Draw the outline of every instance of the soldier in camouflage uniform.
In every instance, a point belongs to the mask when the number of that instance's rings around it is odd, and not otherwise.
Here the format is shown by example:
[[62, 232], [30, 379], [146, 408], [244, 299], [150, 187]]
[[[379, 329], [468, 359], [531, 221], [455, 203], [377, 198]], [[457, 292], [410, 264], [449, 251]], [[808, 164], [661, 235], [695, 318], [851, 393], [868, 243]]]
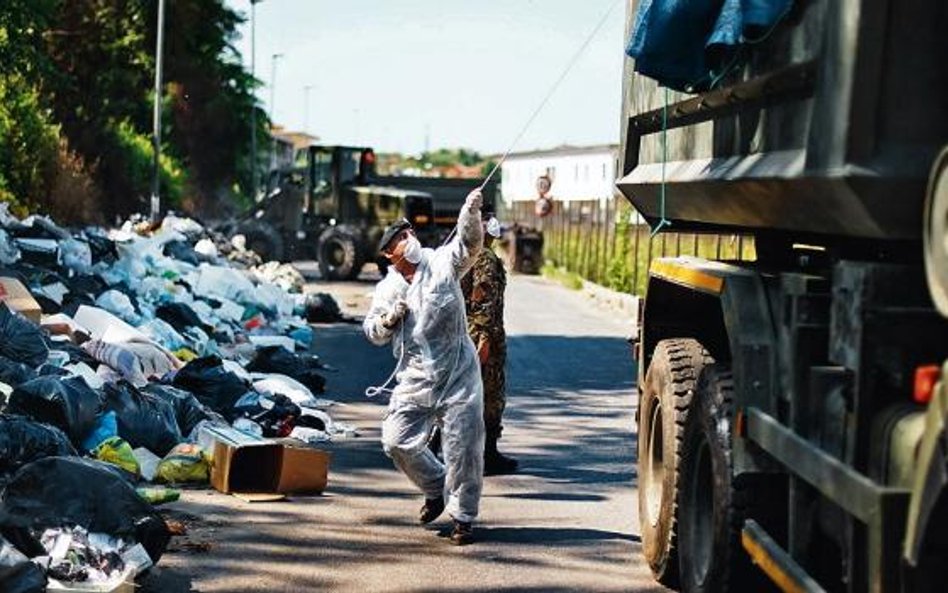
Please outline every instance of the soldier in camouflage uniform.
[[505, 386], [506, 338], [503, 322], [506, 275], [502, 261], [491, 248], [492, 243], [500, 234], [499, 224], [494, 218], [487, 222], [484, 235], [485, 245], [468, 274], [462, 279], [461, 286], [465, 298], [469, 333], [476, 347], [481, 364], [481, 370], [484, 392], [484, 419], [486, 431], [484, 475], [494, 475], [511, 473], [517, 469], [517, 461], [501, 454], [497, 449], [497, 443], [502, 431], [501, 417], [506, 403]]

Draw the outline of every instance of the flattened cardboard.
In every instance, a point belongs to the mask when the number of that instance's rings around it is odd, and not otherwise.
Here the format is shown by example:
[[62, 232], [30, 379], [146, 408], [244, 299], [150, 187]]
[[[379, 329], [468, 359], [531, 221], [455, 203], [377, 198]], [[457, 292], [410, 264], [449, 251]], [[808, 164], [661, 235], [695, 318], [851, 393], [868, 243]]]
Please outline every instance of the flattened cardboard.
[[42, 316], [42, 311], [40, 306], [26, 287], [15, 278], [5, 277], [0, 277], [0, 302], [4, 302], [10, 310], [17, 312], [36, 323], [40, 323]]
[[213, 427], [205, 430], [213, 443], [211, 476], [210, 480], [212, 487], [221, 492], [239, 495], [249, 501], [272, 500], [273, 494], [308, 493], [318, 493], [324, 490], [328, 481], [329, 453], [325, 451], [267, 440], [227, 427]]

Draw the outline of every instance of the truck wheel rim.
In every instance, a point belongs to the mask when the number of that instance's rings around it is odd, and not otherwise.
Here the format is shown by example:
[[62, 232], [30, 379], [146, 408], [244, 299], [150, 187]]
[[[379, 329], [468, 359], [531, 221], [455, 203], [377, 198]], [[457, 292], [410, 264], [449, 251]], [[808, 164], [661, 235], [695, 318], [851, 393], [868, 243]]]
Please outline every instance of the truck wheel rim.
[[657, 526], [661, 512], [661, 501], [665, 474], [663, 459], [663, 430], [661, 405], [657, 401], [651, 411], [649, 429], [649, 448], [647, 460], [647, 474], [646, 495], [648, 520], [652, 526]]
[[688, 485], [689, 503], [684, 510], [689, 516], [691, 528], [690, 541], [685, 542], [693, 559], [690, 565], [692, 569], [692, 582], [697, 584], [705, 581], [710, 567], [713, 547], [713, 518], [714, 484], [710, 449], [706, 439], [702, 437], [695, 451], [696, 464]]

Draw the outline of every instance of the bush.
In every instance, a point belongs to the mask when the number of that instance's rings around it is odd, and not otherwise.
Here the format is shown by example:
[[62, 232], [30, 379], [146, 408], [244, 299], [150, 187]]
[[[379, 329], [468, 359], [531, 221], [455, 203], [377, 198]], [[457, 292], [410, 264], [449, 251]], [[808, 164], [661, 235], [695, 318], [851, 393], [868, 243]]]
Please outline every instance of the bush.
[[45, 199], [48, 194], [50, 173], [55, 169], [58, 156], [59, 140], [59, 128], [52, 123], [48, 111], [40, 105], [37, 92], [19, 75], [0, 76], [0, 201], [12, 203], [13, 211], [21, 214], [35, 204]]
[[[132, 186], [142, 196], [150, 195], [153, 176], [153, 168], [154, 152], [150, 136], [137, 132], [131, 122], [126, 120], [119, 123], [113, 130], [116, 145], [125, 155], [126, 171]], [[185, 172], [181, 164], [163, 150], [159, 158], [159, 181], [163, 207], [168, 208], [180, 208], [187, 181]]]

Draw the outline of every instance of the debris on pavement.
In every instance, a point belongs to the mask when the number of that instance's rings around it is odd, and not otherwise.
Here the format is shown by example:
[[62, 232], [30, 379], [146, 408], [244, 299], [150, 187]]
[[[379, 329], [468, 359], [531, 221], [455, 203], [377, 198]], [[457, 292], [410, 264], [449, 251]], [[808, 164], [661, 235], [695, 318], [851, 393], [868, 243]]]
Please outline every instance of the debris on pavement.
[[[179, 499], [180, 490], [160, 484], [213, 488], [257, 500], [279, 498], [282, 494], [322, 492], [328, 480], [329, 453], [312, 446], [356, 435], [353, 428], [335, 422], [325, 410], [334, 402], [316, 397], [326, 391], [325, 365], [308, 351], [317, 338], [309, 323], [343, 320], [337, 303], [329, 294], [303, 295], [304, 277], [290, 265], [263, 261], [247, 248], [243, 237], [226, 238], [185, 217], [167, 215], [159, 226], [132, 218], [117, 229], [65, 229], [42, 215], [18, 219], [0, 204], [0, 486], [0, 591], [116, 591], [159, 560], [171, 538], [188, 532], [182, 521], [165, 521], [153, 507]], [[209, 542], [185, 542], [176, 548], [194, 552], [210, 551]]]

